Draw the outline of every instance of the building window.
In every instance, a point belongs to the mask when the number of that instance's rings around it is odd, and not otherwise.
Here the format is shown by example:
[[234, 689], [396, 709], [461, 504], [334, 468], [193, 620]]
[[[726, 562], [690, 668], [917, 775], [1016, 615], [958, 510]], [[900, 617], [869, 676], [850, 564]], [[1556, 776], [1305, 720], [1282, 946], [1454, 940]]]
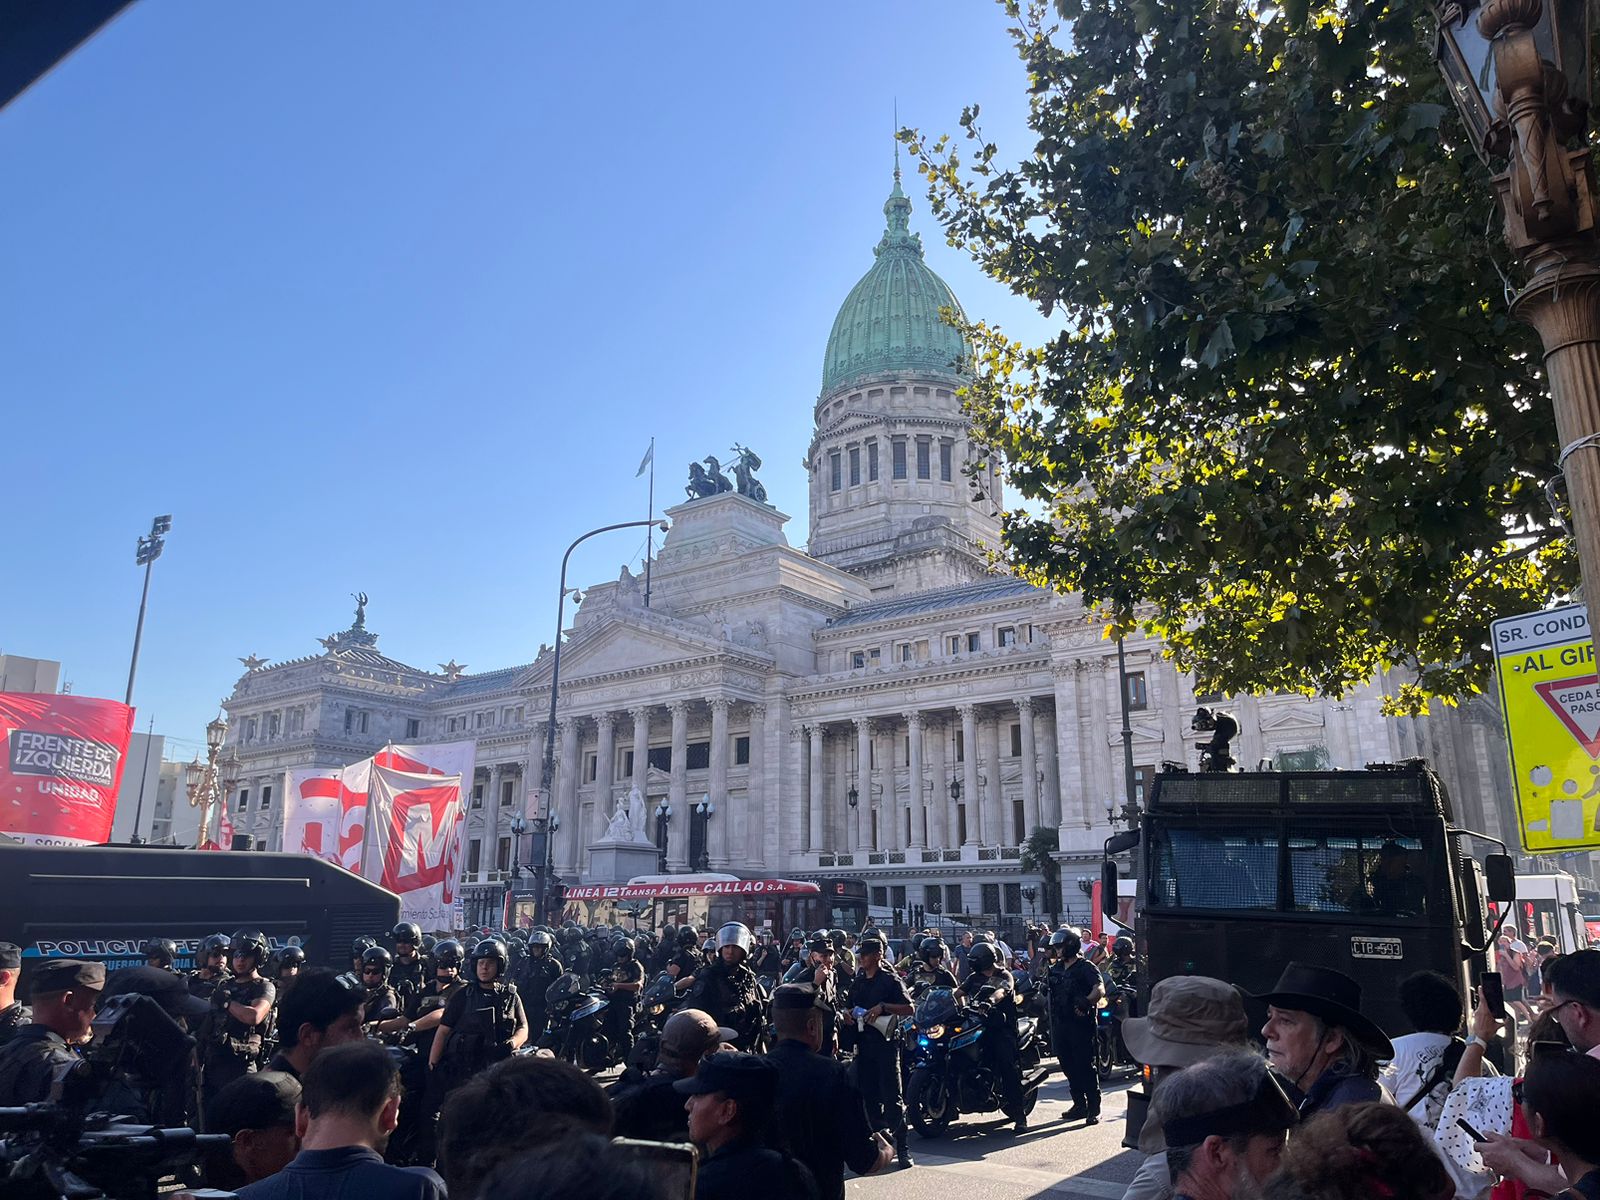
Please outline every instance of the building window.
[[734, 765], [748, 765], [750, 761], [750, 755], [751, 739], [749, 735], [736, 737], [734, 744]]
[[406, 724], [406, 734], [407, 738], [415, 738], [420, 736], [420, 720], [416, 718], [408, 718]]
[[509, 872], [511, 857], [511, 837], [503, 837], [498, 839], [496, 855], [496, 870], [502, 872]]
[[460, 728], [460, 717], [453, 716], [448, 719], [448, 727], [447, 732], [457, 732]]
[[891, 885], [890, 890], [890, 901], [892, 906], [903, 909], [906, 904], [906, 889], [904, 885]]
[[848, 452], [849, 460], [849, 482], [852, 487], [860, 485], [861, 481], [860, 447], [851, 447]]
[[969, 653], [974, 653], [979, 651], [981, 646], [980, 635], [978, 632], [969, 632], [966, 636], [966, 648]]
[[913, 644], [909, 642], [899, 643], [897, 650], [897, 655], [898, 661], [905, 663], [909, 663], [913, 661]]
[[830, 490], [836, 492], [841, 489], [841, 458], [839, 452], [835, 451], [829, 454]]
[[944, 482], [952, 482], [952, 461], [953, 443], [948, 440], [942, 440], [940, 444], [940, 479]]
[[251, 718], [246, 721], [244, 731], [244, 736], [243, 740], [247, 743], [253, 742], [256, 737], [257, 722], [255, 718]]
[[483, 729], [492, 725], [493, 712], [480, 712], [475, 715], [475, 726], [479, 729]]
[[947, 654], [954, 655], [961, 653], [962, 649], [962, 639], [960, 635], [950, 635], [947, 639]]
[[703, 770], [709, 768], [709, 755], [710, 745], [709, 741], [689, 742], [686, 747], [685, 766], [687, 770]]
[[264, 811], [271, 808], [273, 790], [271, 786], [264, 786], [261, 790], [260, 809]]
[[518, 704], [513, 711], [513, 717], [516, 722], [521, 723], [524, 719], [524, 706]]
[[986, 883], [981, 885], [982, 908], [983, 914], [998, 914], [1000, 910], [1000, 884]]
[[281, 726], [281, 719], [280, 714], [275, 712], [267, 716], [267, 737], [270, 739], [275, 738], [279, 735]]
[[1021, 727], [1020, 723], [1009, 725], [1010, 745], [1010, 757], [1020, 757], [1022, 752], [1021, 745]]
[[1003, 912], [1007, 914], [1019, 914], [1022, 908], [1021, 897], [1021, 885], [1017, 883], [1005, 883], [1004, 888], [1004, 903]]
[[947, 884], [944, 889], [945, 893], [945, 913], [954, 915], [962, 912], [962, 896], [960, 884]]
[[882, 886], [875, 886], [871, 888], [871, 904], [878, 907], [888, 907], [888, 899], [887, 888]]
[[623, 751], [621, 776], [625, 778], [631, 778], [633, 774], [633, 765], [634, 757], [632, 749]]
[[864, 669], [866, 660], [865, 652], [860, 650], [851, 652], [851, 669]]
[[879, 476], [878, 455], [878, 444], [876, 440], [869, 440], [867, 444], [867, 477], [869, 482], [877, 481]]
[[515, 789], [515, 780], [502, 780], [501, 787], [500, 803], [501, 807], [508, 807], [512, 805], [514, 801]]
[[471, 839], [468, 844], [467, 865], [467, 873], [471, 876], [477, 876], [481, 869], [481, 842], [477, 839]]
[[1155, 766], [1146, 765], [1133, 767], [1133, 786], [1135, 803], [1142, 808], [1146, 803], [1150, 785], [1153, 781]]
[[958, 762], [964, 762], [964, 731], [960, 728], [954, 729], [954, 761]]
[[240, 789], [237, 801], [237, 810], [241, 812], [245, 811], [248, 807], [249, 793], [249, 789]]
[[1133, 711], [1148, 709], [1148, 692], [1145, 673], [1141, 672], [1129, 672], [1126, 677], [1128, 708]]
[[647, 766], [659, 770], [665, 773], [670, 773], [671, 769], [672, 754], [670, 746], [650, 748], [647, 757]]
[[996, 634], [996, 644], [1000, 647], [1007, 647], [1015, 645], [1017, 640], [1016, 629], [1010, 626], [1005, 626], [997, 629]]
[[917, 479], [926, 480], [931, 478], [930, 461], [930, 439], [925, 437], [918, 437], [916, 445]]
[[597, 752], [586, 752], [584, 761], [583, 778], [584, 782], [593, 783], [597, 778]]
[[483, 806], [484, 788], [482, 784], [475, 784], [472, 790], [471, 804], [471, 808], [480, 810]]
[[907, 478], [907, 460], [906, 443], [904, 438], [896, 438], [892, 440], [893, 478], [897, 480], [903, 480]]

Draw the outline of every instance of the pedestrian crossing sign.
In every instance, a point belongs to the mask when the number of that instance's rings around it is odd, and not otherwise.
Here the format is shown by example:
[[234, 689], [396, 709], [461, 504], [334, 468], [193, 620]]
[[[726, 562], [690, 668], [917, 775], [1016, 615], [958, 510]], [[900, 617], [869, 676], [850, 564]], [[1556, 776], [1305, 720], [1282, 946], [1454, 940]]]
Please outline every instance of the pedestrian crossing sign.
[[1600, 682], [1596, 672], [1594, 648], [1585, 605], [1573, 605], [1493, 621], [1491, 633], [1523, 846], [1528, 853], [1560, 853], [1600, 847]]

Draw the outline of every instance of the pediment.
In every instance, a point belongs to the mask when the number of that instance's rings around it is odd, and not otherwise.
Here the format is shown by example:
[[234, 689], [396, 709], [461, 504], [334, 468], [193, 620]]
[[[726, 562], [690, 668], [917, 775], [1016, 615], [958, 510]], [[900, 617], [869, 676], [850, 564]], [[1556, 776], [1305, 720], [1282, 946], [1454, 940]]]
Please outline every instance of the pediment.
[[1275, 712], [1262, 712], [1259, 729], [1264, 733], [1303, 730], [1322, 730], [1326, 723], [1322, 710], [1318, 707], [1307, 706], [1283, 709]]
[[[738, 662], [754, 667], [769, 662], [771, 657], [761, 651], [699, 632], [687, 622], [668, 618], [659, 620], [634, 614], [579, 629], [562, 649], [562, 689], [582, 679], [674, 667], [716, 659]], [[548, 686], [553, 656], [549, 656], [532, 667], [522, 685], [531, 687]]]

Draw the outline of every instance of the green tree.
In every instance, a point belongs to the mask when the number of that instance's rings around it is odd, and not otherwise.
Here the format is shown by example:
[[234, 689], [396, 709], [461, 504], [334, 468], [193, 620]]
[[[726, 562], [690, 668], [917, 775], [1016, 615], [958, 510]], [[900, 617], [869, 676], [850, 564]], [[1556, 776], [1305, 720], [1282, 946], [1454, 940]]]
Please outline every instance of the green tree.
[[1054, 826], [1038, 826], [1033, 829], [1020, 847], [1019, 866], [1023, 872], [1040, 874], [1044, 887], [1041, 908], [1050, 914], [1052, 927], [1060, 921], [1060, 864], [1050, 855], [1059, 849], [1059, 832]]
[[1541, 606], [1576, 584], [1576, 561], [1549, 508], [1543, 482], [1555, 473], [1556, 436], [1534, 336], [1508, 317], [1505, 257], [1487, 175], [1469, 148], [1431, 57], [1432, 23], [1421, 0], [1056, 0], [1004, 1], [1012, 38], [1027, 70], [1033, 153], [1006, 166], [971, 106], [960, 118], [966, 140], [907, 134], [950, 242], [969, 251], [989, 274], [1061, 321], [1061, 332], [1043, 347], [1025, 347], [991, 324], [972, 325], [976, 379], [967, 396], [977, 434], [1026, 503], [1005, 515], [1005, 555], [1032, 581], [1082, 595], [1115, 629], [1148, 628], [1207, 691], [1297, 690], [1337, 696], [1392, 665], [1418, 672], [1400, 702], [1413, 711], [1479, 690], [1488, 674], [1487, 622]]

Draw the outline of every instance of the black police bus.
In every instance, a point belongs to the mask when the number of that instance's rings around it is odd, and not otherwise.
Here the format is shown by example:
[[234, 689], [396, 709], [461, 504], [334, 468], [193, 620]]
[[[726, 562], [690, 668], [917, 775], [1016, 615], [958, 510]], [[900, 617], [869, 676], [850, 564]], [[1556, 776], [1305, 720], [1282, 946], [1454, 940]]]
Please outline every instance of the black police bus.
[[108, 969], [143, 963], [142, 945], [151, 938], [170, 938], [179, 946], [178, 968], [192, 968], [195, 951], [206, 936], [246, 927], [264, 931], [274, 951], [295, 941], [304, 948], [309, 963], [347, 970], [349, 945], [360, 935], [388, 932], [399, 920], [399, 900], [394, 894], [343, 869], [305, 855], [249, 852], [210, 852], [129, 846], [35, 847], [0, 845], [0, 939], [22, 946], [24, 977], [41, 958], [79, 958], [104, 962]]

